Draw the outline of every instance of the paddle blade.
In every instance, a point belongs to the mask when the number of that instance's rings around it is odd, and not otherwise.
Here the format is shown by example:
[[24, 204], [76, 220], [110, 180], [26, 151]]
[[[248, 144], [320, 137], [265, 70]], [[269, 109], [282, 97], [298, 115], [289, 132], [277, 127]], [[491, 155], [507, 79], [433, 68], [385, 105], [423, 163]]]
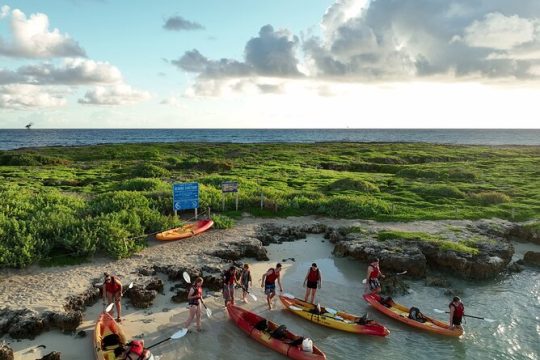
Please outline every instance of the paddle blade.
[[186, 283], [191, 283], [191, 280], [189, 274], [187, 272], [183, 272], [183, 279], [184, 279]]
[[129, 289], [133, 288], [134, 284], [132, 281], [128, 286], [128, 290]]
[[484, 319], [484, 320], [491, 323], [497, 321], [495, 319], [485, 318]]
[[407, 270], [404, 271], [396, 274], [397, 275], [403, 275], [407, 273]]
[[295, 299], [294, 295], [293, 295], [289, 293], [284, 293], [281, 295], [289, 299]]
[[108, 312], [107, 313], [111, 311], [113, 309], [114, 305], [114, 303], [109, 303], [111, 304], [107, 305], [107, 307], [106, 307], [104, 312]]
[[295, 311], [302, 311], [302, 309], [294, 305], [292, 305], [288, 307], [290, 308], [288, 309]]
[[333, 314], [333, 315], [337, 314], [338, 311], [332, 308], [330, 308], [326, 307], [325, 310], [329, 313]]
[[445, 313], [445, 311], [438, 309], [433, 309], [433, 311], [437, 312], [435, 313], [440, 313], [441, 314]]
[[366, 284], [367, 280], [365, 279], [363, 279], [362, 282], [364, 284]]
[[177, 333], [172, 334], [170, 338], [174, 340], [178, 339], [185, 336], [187, 334], [188, 330], [187, 328], [183, 328], [176, 332]]
[[254, 295], [250, 293], [249, 292], [249, 296], [255, 301], [258, 301], [257, 297]]
[[206, 309], [206, 314], [208, 318], [211, 318], [212, 317], [212, 313], [211, 309], [207, 308]]

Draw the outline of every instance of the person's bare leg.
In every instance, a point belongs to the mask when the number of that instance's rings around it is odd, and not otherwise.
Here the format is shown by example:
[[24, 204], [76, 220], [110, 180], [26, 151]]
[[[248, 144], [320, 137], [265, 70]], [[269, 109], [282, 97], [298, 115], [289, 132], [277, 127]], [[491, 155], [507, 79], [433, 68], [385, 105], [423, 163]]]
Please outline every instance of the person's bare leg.
[[309, 301], [308, 300], [309, 295], [310, 291], [310, 288], [308, 287], [306, 287], [306, 291], [304, 299], [305, 302]]
[[311, 303], [316, 303], [314, 302], [315, 298], [317, 289], [311, 289]]
[[117, 317], [118, 320], [121, 320], [121, 300], [118, 298], [116, 301]]
[[200, 331], [201, 331], [201, 311], [200, 304], [197, 308], [196, 313], [196, 320], [197, 330]]
[[195, 317], [195, 313], [196, 307], [192, 306], [190, 306], [189, 309], [190, 310], [188, 318], [184, 324], [184, 328], [189, 328], [189, 326], [194, 318]]

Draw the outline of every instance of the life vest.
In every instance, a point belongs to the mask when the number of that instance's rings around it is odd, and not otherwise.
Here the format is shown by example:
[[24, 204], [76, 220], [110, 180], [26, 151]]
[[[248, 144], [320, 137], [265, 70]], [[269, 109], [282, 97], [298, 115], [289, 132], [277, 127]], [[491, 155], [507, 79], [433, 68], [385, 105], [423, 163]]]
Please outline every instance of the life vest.
[[230, 272], [232, 271], [226, 271], [224, 275], [224, 284], [228, 284], [230, 285], [234, 284], [234, 283], [236, 279], [236, 271]]
[[251, 282], [251, 277], [250, 270], [243, 270], [241, 274], [241, 280], [243, 284], [247, 284], [250, 280]]
[[453, 306], [454, 306], [455, 309], [453, 315], [454, 318], [457, 319], [461, 320], [464, 314], [464, 307], [463, 303], [459, 303], [456, 307], [453, 303], [449, 303], [449, 308]]
[[115, 277], [111, 276], [111, 281], [109, 282], [105, 282], [105, 289], [107, 293], [115, 294], [116, 293], [119, 291], [120, 291], [120, 283], [119, 285]]
[[192, 288], [194, 291], [192, 297], [192, 299], [188, 300], [188, 304], [191, 305], [199, 305], [199, 300], [202, 296], [202, 288], [200, 287], [193, 286]]
[[307, 280], [310, 282], [318, 282], [320, 278], [319, 269], [314, 270], [310, 268]]
[[275, 270], [275, 269], [272, 268], [268, 270], [273, 272], [269, 275], [267, 274], [265, 281], [265, 284], [274, 284], [277, 278], [278, 278], [278, 274]]
[[371, 265], [370, 265], [373, 269], [370, 273], [369, 278], [372, 279], [377, 279], [379, 277], [380, 273], [380, 271], [379, 266]]
[[143, 359], [145, 354], [146, 353], [142, 342], [138, 340], [134, 340], [130, 342], [130, 347], [128, 352], [128, 356], [131, 360], [132, 358], [131, 354], [137, 355], [137, 359]]

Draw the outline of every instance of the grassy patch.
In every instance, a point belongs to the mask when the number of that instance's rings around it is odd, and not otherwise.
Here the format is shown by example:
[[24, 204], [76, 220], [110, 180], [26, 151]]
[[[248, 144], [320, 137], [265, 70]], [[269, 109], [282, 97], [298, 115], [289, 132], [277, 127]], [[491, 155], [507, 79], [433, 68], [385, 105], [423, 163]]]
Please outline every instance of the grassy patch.
[[452, 251], [474, 255], [478, 254], [480, 252], [474, 246], [475, 242], [470, 242], [466, 243], [460, 242], [455, 242], [448, 240], [436, 235], [420, 232], [415, 232], [393, 231], [384, 230], [379, 232], [377, 236], [379, 241], [383, 241], [395, 239], [400, 240], [419, 241], [428, 242], [438, 246], [440, 250]]

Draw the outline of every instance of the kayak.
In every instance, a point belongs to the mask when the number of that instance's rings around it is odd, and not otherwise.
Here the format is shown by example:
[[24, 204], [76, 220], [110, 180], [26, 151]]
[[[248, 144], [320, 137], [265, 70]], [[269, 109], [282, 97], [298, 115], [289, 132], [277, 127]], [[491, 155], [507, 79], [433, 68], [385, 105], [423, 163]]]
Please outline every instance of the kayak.
[[230, 317], [236, 325], [250, 337], [260, 343], [292, 359], [305, 360], [319, 360], [326, 359], [325, 354], [313, 344], [312, 352], [303, 351], [302, 346], [287, 343], [289, 342], [303, 339], [287, 330], [282, 331], [283, 338], [276, 338], [270, 334], [279, 328], [284, 328], [252, 312], [230, 304], [227, 308]]
[[214, 222], [211, 220], [199, 220], [199, 221], [176, 228], [165, 231], [157, 234], [155, 239], [162, 241], [166, 241], [177, 240], [191, 237], [207, 230], [213, 226]]
[[115, 360], [114, 349], [121, 345], [125, 345], [127, 341], [126, 335], [123, 330], [110, 314], [102, 312], [99, 317], [96, 324], [94, 334], [93, 341], [96, 360]]
[[365, 324], [360, 324], [361, 317], [324, 307], [320, 306], [320, 314], [317, 314], [318, 310], [316, 305], [304, 301], [300, 299], [280, 295], [279, 297], [284, 306], [293, 313], [312, 322], [335, 329], [353, 333], [380, 336], [387, 336], [390, 332], [386, 327], [372, 320], [367, 320]]
[[448, 324], [446, 323], [430, 317], [424, 316], [426, 321], [422, 322], [415, 320], [409, 318], [409, 314], [410, 308], [397, 303], [392, 300], [388, 301], [386, 306], [380, 302], [381, 298], [378, 294], [366, 294], [363, 296], [366, 301], [376, 309], [386, 315], [401, 322], [414, 327], [431, 332], [447, 336], [460, 337], [463, 333], [463, 329], [450, 329]]

